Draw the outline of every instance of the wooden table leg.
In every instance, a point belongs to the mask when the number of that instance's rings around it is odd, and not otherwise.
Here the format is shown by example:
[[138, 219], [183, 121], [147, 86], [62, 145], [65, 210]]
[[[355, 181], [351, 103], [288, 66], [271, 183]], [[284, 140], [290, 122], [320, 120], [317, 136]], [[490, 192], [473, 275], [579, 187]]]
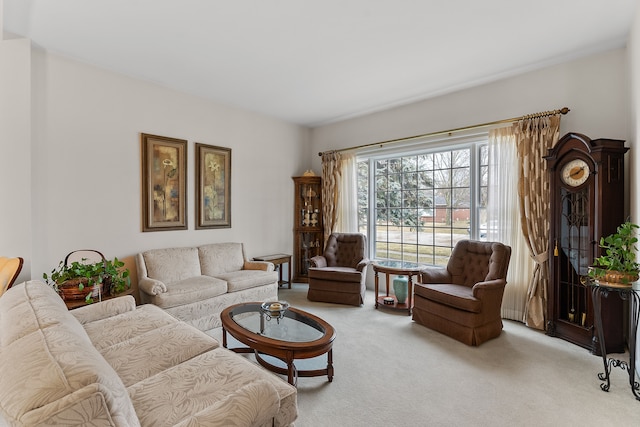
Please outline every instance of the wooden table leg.
[[292, 271], [291, 262], [291, 258], [290, 256], [287, 262], [288, 268], [288, 288], [291, 289], [292, 283], [292, 275], [291, 277]]
[[332, 360], [332, 349], [330, 349], [327, 354], [327, 371], [328, 381], [331, 383], [334, 375], [334, 372]]
[[378, 271], [375, 271], [375, 307], [377, 310], [378, 306], [378, 300], [379, 284], [379, 280]]
[[412, 309], [412, 301], [413, 287], [412, 280], [412, 276], [411, 272], [408, 276], [408, 292], [407, 299], [408, 305], [407, 312], [408, 310], [408, 315], [411, 315]]

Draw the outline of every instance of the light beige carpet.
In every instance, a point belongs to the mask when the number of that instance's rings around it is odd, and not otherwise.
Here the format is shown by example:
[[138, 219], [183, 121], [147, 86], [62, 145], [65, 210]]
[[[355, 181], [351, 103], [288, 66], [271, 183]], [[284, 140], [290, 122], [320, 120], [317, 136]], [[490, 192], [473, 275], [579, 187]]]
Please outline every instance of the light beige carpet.
[[[635, 400], [629, 386], [627, 373], [618, 367], [613, 370], [611, 388], [608, 393], [601, 391], [597, 373], [603, 371], [602, 359], [592, 355], [585, 349], [526, 327], [518, 322], [506, 321], [502, 335], [478, 347], [469, 347], [415, 323], [407, 315], [374, 308], [373, 292], [368, 291], [364, 307], [358, 307], [312, 302], [306, 300], [306, 284], [294, 284], [292, 289], [280, 289], [279, 298], [328, 321], [338, 331], [334, 346], [335, 379], [330, 384], [326, 377], [300, 378], [298, 382], [299, 416], [296, 427], [356, 426], [640, 426], [640, 401]], [[301, 367], [326, 365], [326, 357], [299, 362]], [[221, 333], [218, 328], [212, 334], [221, 340]], [[614, 356], [628, 361], [628, 354]]]

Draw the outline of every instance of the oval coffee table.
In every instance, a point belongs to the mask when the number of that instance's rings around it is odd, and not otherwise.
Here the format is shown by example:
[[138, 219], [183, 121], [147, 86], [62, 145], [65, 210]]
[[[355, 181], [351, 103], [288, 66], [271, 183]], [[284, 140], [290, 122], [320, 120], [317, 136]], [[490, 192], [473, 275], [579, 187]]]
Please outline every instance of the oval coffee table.
[[[307, 377], [327, 375], [329, 383], [333, 380], [332, 345], [336, 334], [334, 328], [325, 321], [318, 317], [299, 309], [289, 307], [283, 314], [281, 318], [271, 316], [263, 311], [259, 302], [237, 304], [224, 309], [221, 313], [221, 319], [223, 330], [223, 346], [227, 349], [227, 333], [248, 347], [234, 348], [230, 350], [240, 353], [254, 353], [257, 361], [266, 368], [279, 374], [286, 375], [289, 383], [296, 386], [298, 377]], [[305, 359], [319, 356], [327, 353], [327, 365], [326, 369], [308, 370], [298, 370], [294, 363], [295, 359]], [[283, 361], [286, 365], [287, 369], [271, 364], [262, 358], [262, 354], [272, 356]]]

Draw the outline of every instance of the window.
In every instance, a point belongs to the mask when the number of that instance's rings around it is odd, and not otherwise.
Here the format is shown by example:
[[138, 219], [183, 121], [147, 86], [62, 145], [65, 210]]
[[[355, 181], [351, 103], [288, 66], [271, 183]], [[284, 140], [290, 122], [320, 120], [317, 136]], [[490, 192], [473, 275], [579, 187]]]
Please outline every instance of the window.
[[392, 153], [385, 155], [361, 155], [358, 160], [358, 209], [359, 231], [368, 235], [371, 259], [391, 259], [415, 262], [428, 265], [446, 265], [452, 249], [458, 240], [470, 238], [483, 238], [481, 228], [486, 226], [486, 211], [488, 167], [487, 145], [485, 137], [476, 141], [406, 153]]

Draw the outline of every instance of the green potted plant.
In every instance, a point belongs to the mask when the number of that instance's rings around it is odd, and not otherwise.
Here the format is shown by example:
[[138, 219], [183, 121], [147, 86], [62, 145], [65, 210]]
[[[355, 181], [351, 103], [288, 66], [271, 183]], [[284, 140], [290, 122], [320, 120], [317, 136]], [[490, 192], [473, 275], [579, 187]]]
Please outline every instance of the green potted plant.
[[601, 282], [606, 282], [611, 285], [626, 286], [630, 286], [632, 282], [638, 280], [640, 268], [640, 264], [636, 261], [637, 245], [638, 239], [636, 236], [636, 231], [640, 226], [628, 221], [619, 226], [616, 232], [600, 239], [599, 245], [604, 251], [603, 255], [594, 259], [594, 265], [589, 268], [589, 277]]
[[58, 292], [64, 300], [83, 299], [90, 304], [101, 293], [105, 295], [114, 295], [123, 292], [130, 287], [130, 270], [123, 268], [125, 264], [116, 257], [112, 260], [105, 260], [94, 263], [84, 263], [75, 261], [70, 264], [61, 261], [56, 269], [52, 270], [50, 276], [45, 273], [43, 275], [44, 280]]

